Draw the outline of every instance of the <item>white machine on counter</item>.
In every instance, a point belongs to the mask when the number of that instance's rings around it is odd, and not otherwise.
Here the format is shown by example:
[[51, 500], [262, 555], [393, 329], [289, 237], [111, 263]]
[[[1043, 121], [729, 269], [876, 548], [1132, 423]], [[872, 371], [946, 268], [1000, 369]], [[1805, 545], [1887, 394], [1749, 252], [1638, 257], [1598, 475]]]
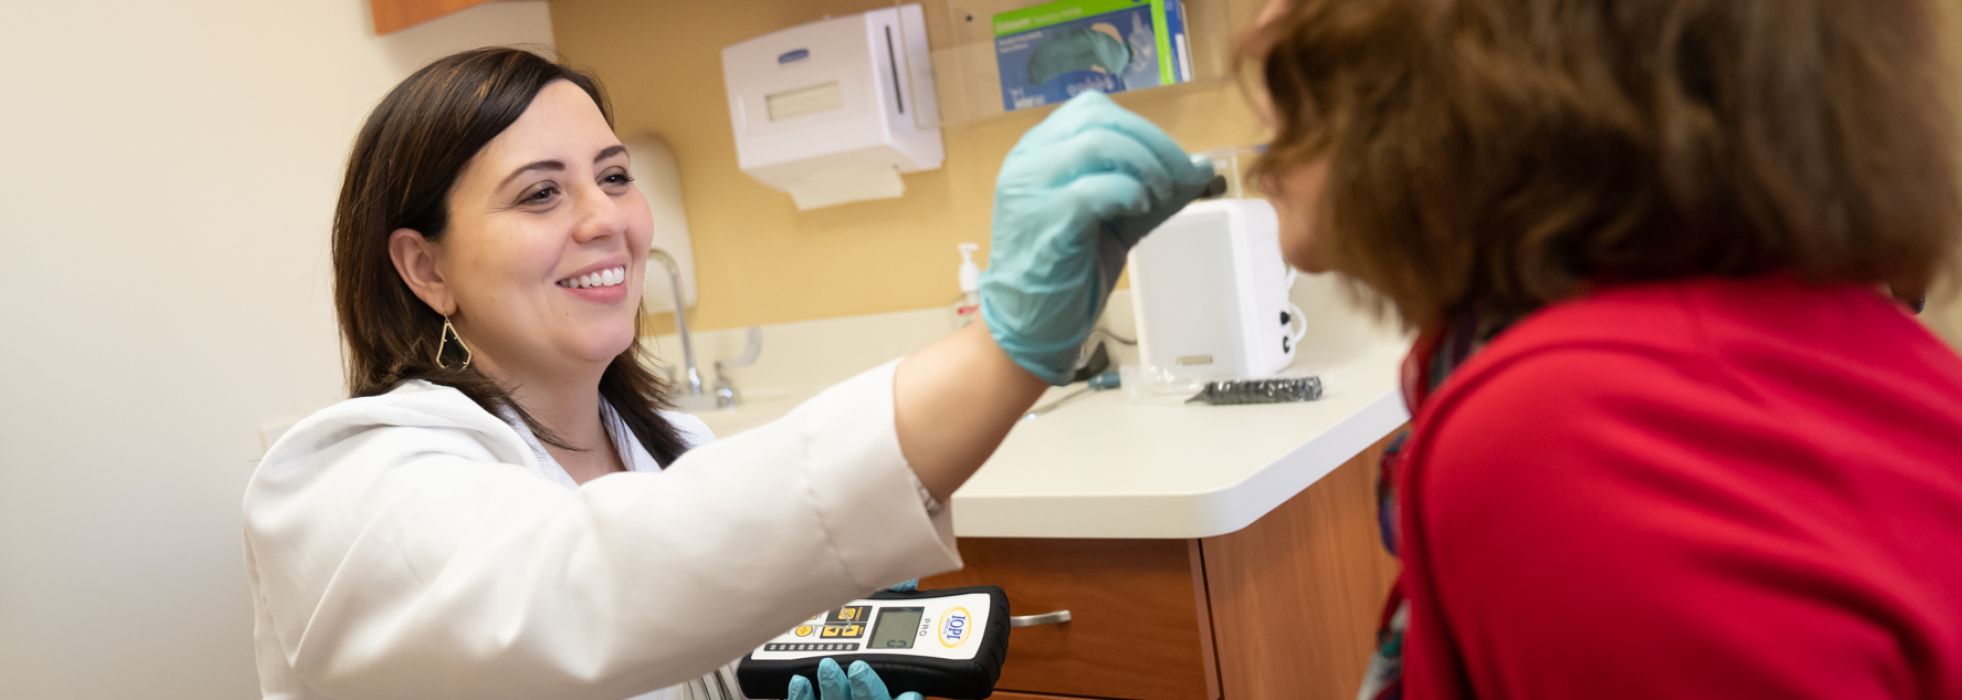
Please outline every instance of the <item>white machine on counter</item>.
[[764, 35], [724, 48], [722, 60], [740, 168], [768, 186], [789, 193], [800, 210], [870, 199], [897, 197], [905, 190], [899, 174], [936, 169], [943, 163], [943, 148], [923, 14], [920, 5], [912, 4], [819, 21]]
[[1195, 202], [1163, 224], [1129, 253], [1128, 264], [1142, 365], [1168, 379], [1203, 380], [1270, 377], [1291, 363], [1306, 322], [1288, 300], [1295, 273], [1281, 258], [1276, 212], [1262, 199], [1228, 199]]

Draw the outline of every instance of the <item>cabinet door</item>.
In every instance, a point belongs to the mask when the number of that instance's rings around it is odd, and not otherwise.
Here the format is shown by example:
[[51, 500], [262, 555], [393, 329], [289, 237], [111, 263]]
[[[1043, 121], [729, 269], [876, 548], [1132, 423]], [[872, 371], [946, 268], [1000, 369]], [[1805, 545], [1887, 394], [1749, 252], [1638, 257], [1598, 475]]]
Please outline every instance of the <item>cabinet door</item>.
[[1072, 617], [1068, 623], [1013, 628], [997, 697], [1014, 697], [1013, 693], [1055, 694], [1104, 698], [1218, 698], [1218, 684], [1195, 542], [1184, 540], [1060, 540], [963, 538], [958, 543], [967, 568], [921, 582], [923, 588], [987, 584], [1000, 585], [1007, 593], [1012, 614], [1023, 617], [1067, 609]]
[[1200, 540], [1207, 577], [1224, 696], [1232, 699], [1349, 700], [1355, 697], [1375, 645], [1374, 635], [1386, 594], [1394, 582], [1399, 566], [1382, 548], [1376, 520], [1375, 478], [1382, 453], [1391, 438], [1383, 439], [1242, 531]]

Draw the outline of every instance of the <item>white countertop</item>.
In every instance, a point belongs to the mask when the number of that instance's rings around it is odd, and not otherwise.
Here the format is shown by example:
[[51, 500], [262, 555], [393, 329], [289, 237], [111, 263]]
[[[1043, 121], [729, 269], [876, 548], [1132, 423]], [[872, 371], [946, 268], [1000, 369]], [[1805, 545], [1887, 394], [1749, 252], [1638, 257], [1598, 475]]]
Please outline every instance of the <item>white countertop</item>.
[[[1315, 374], [1324, 380], [1324, 397], [1314, 402], [1239, 406], [1167, 405], [1132, 401], [1120, 389], [1089, 393], [1016, 425], [999, 450], [952, 498], [956, 534], [968, 537], [1094, 538], [1198, 538], [1235, 532], [1259, 519], [1404, 423], [1409, 418], [1397, 389], [1397, 367], [1408, 344], [1393, 337], [1358, 338], [1352, 335], [1348, 344], [1305, 354], [1290, 369], [1289, 374]], [[713, 430], [726, 434], [785, 414], [808, 394], [801, 393], [748, 400], [740, 411], [703, 413]], [[1037, 407], [1082, 385], [1049, 390]]]
[[[1318, 362], [1305, 358], [1292, 369], [1320, 375], [1324, 382], [1324, 398], [1314, 402], [1239, 406], [1163, 406], [1131, 402], [1119, 390], [1084, 395], [1017, 426], [1000, 449], [953, 498], [956, 533], [971, 537], [1128, 538], [1196, 538], [1232, 533], [1259, 519], [1401, 425], [1409, 417], [1396, 389], [1397, 366], [1406, 345], [1385, 341], [1360, 348], [1346, 358]], [[1063, 393], [1052, 389], [1044, 402]]]

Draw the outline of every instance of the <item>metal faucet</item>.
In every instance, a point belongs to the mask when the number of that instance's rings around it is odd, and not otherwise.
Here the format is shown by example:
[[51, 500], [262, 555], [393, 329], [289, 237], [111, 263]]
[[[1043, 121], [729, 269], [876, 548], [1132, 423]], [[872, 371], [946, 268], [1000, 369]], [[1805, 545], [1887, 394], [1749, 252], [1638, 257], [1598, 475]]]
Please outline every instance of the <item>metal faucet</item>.
[[738, 402], [740, 394], [731, 381], [728, 373], [729, 369], [748, 367], [757, 361], [761, 352], [762, 334], [760, 327], [752, 326], [747, 331], [744, 351], [739, 357], [729, 360], [718, 360], [714, 362], [717, 378], [713, 389], [719, 406], [732, 406]]
[[679, 265], [673, 257], [659, 248], [652, 248], [648, 254], [649, 259], [658, 262], [665, 270], [670, 280], [674, 302], [674, 315], [683, 350], [685, 393], [675, 399], [677, 406], [684, 410], [699, 410], [707, 408], [725, 408], [734, 404], [734, 392], [707, 395], [695, 356], [685, 310], [686, 303]]

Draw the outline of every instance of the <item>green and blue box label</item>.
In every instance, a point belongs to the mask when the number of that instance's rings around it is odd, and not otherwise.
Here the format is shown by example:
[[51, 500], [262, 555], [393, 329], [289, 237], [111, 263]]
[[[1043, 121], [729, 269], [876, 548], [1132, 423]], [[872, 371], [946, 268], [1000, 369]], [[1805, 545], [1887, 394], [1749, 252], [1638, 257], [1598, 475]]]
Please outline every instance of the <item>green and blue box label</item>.
[[1010, 111], [1060, 102], [1088, 89], [1112, 93], [1184, 82], [1191, 78], [1182, 4], [1177, 0], [1061, 0], [994, 15], [992, 19], [1004, 107]]

